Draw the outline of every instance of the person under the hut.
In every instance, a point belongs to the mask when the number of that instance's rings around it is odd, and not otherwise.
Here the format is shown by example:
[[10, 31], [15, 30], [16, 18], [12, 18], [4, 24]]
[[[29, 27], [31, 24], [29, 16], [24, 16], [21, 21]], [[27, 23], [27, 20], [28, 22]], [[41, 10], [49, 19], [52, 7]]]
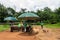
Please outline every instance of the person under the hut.
[[49, 32], [49, 30], [43, 29], [43, 25], [44, 25], [43, 21], [41, 21], [41, 28], [44, 33]]
[[43, 21], [41, 21], [41, 25], [40, 23], [41, 26], [41, 29], [43, 29]]
[[23, 25], [22, 23], [21, 23], [20, 24], [19, 22], [18, 27], [20, 30]]
[[27, 22], [25, 21], [23, 21], [24, 31], [25, 32], [26, 32]]
[[13, 26], [14, 24], [14, 22], [12, 21], [10, 21], [10, 26]]
[[26, 32], [31, 32], [32, 28], [31, 25], [28, 25], [26, 28]]

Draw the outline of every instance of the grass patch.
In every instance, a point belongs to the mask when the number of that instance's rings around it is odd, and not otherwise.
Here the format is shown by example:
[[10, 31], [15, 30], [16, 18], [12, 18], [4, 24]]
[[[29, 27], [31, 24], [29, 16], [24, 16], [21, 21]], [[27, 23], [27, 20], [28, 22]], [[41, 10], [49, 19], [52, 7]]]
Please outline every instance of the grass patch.
[[5, 30], [9, 29], [9, 25], [0, 25], [0, 32]]
[[48, 28], [60, 28], [60, 23], [56, 23], [58, 24], [45, 24], [44, 26]]

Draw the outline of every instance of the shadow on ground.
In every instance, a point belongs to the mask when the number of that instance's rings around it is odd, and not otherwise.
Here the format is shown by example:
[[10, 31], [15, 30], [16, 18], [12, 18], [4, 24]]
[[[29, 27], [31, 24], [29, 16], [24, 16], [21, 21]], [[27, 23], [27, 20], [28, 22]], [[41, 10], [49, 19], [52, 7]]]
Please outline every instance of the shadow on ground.
[[21, 33], [17, 35], [24, 36], [34, 36], [38, 34], [38, 32], [36, 33], [31, 33], [33, 34], [27, 33]]

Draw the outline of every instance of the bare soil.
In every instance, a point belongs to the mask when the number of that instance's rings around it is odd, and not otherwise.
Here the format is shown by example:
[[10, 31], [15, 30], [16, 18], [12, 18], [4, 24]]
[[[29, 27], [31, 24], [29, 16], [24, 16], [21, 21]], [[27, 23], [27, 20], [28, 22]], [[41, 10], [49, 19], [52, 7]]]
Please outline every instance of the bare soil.
[[7, 30], [3, 32], [0, 32], [0, 40], [60, 40], [60, 28], [56, 28], [52, 29], [48, 28], [44, 28], [45, 31], [42, 31], [41, 27], [40, 29], [40, 26], [35, 25], [34, 29], [33, 27], [34, 31], [34, 32], [38, 32], [39, 33], [32, 35], [34, 34], [30, 35], [26, 33], [14, 31], [15, 32], [10, 32], [10, 30]]

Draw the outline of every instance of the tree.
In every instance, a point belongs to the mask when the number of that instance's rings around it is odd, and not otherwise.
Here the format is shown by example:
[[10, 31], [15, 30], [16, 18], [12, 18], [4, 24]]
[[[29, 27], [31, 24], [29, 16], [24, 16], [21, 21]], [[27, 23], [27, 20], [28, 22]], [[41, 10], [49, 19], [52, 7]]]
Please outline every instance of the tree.
[[15, 16], [15, 12], [16, 13], [14, 9], [9, 7], [8, 9], [7, 7], [8, 14], [14, 16]]
[[55, 12], [58, 18], [58, 22], [60, 22], [60, 7], [57, 9], [55, 9]]
[[21, 10], [18, 14], [18, 16], [26, 12], [26, 7], [25, 9], [21, 8]]
[[51, 9], [47, 7], [45, 7], [42, 12], [42, 10], [37, 10], [37, 15], [41, 16], [40, 17], [40, 20], [45, 21], [50, 19], [50, 17]]
[[46, 7], [42, 10], [44, 11], [40, 10], [37, 10], [37, 15], [41, 16], [40, 17], [40, 21], [41, 20], [48, 23], [52, 23], [55, 22], [53, 23], [57, 22], [57, 14], [56, 16], [55, 12], [53, 12], [50, 8]]
[[7, 10], [7, 8], [0, 4], [0, 21], [3, 22], [5, 17], [9, 16], [8, 15]]
[[26, 7], [24, 10], [22, 7], [20, 12], [23, 13], [27, 12], [26, 11]]
[[43, 20], [43, 12], [41, 10], [37, 10], [36, 14], [41, 18], [38, 20]]

